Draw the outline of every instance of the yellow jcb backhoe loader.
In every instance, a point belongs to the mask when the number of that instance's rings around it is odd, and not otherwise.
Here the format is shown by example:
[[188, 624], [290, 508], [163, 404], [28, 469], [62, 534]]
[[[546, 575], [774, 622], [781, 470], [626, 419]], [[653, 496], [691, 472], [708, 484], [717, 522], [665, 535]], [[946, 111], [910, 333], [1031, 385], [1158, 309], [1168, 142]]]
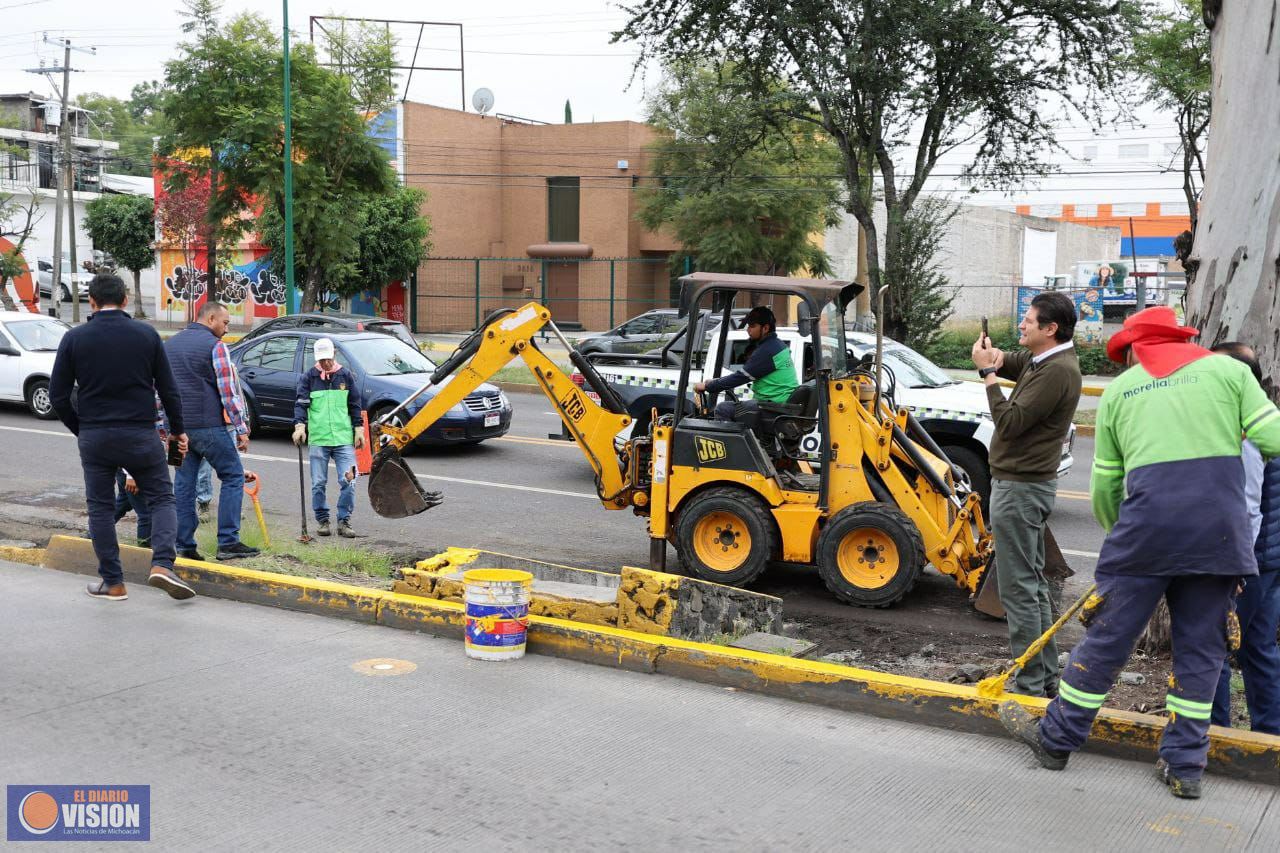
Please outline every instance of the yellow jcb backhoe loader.
[[[690, 319], [673, 414], [653, 418], [649, 434], [633, 435], [615, 450], [615, 437], [634, 421], [615, 392], [562, 336], [546, 307], [536, 303], [492, 313], [432, 375], [426, 388], [454, 377], [402, 426], [390, 412], [378, 422], [378, 450], [368, 482], [373, 509], [387, 517], [405, 517], [438, 504], [442, 496], [424, 491], [399, 454], [427, 427], [514, 358], [522, 358], [591, 465], [599, 498], [606, 510], [630, 509], [648, 518], [651, 568], [665, 571], [666, 542], [674, 544], [684, 570], [705, 580], [740, 586], [752, 583], [773, 561], [816, 567], [828, 588], [842, 601], [861, 606], [889, 606], [907, 594], [928, 562], [973, 594], [992, 557], [992, 543], [976, 494], [955, 490], [958, 471], [906, 410], [894, 410], [880, 392], [879, 364], [849, 364], [843, 314], [862, 286], [846, 282], [698, 272], [681, 279], [680, 314]], [[803, 383], [785, 404], [759, 403], [759, 415], [750, 424], [713, 418], [715, 400], [689, 394], [692, 359], [701, 357], [695, 339], [701, 307], [721, 313], [719, 352], [725, 352], [732, 308], [781, 298], [791, 305], [802, 334], [809, 338]], [[571, 360], [601, 401], [598, 405], [537, 347], [534, 336], [547, 327], [569, 350]], [[816, 472], [802, 457], [799, 440], [816, 426], [822, 438]]]

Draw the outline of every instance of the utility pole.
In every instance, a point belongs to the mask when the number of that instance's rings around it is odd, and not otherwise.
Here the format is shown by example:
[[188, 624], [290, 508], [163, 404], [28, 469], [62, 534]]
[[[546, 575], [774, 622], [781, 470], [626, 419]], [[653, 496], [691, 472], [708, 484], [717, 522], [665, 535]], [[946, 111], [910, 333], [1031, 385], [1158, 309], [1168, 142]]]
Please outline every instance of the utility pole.
[[[51, 39], [46, 33], [43, 40], [49, 44], [60, 45], [65, 49], [62, 67], [44, 67], [26, 70], [31, 73], [43, 74], [54, 89], [61, 102], [60, 144], [61, 150], [55, 211], [55, 225], [50, 298], [54, 306], [54, 316], [58, 316], [62, 269], [62, 202], [66, 200], [70, 225], [69, 252], [71, 279], [67, 286], [72, 302], [73, 322], [80, 322], [79, 293], [76, 281], [76, 240], [74, 206], [74, 182], [72, 158], [72, 136], [69, 89], [71, 68], [71, 51], [75, 50], [92, 55], [96, 55], [96, 48], [84, 48], [73, 46], [70, 39]], [[52, 75], [59, 70], [64, 75], [60, 91]], [[54, 154], [55, 163], [60, 155]]]
[[282, 0], [283, 10], [283, 86], [284, 136], [283, 140], [284, 202], [284, 226], [286, 299], [285, 314], [292, 313], [294, 301], [297, 295], [294, 271], [293, 196], [291, 95], [291, 69], [288, 0]]

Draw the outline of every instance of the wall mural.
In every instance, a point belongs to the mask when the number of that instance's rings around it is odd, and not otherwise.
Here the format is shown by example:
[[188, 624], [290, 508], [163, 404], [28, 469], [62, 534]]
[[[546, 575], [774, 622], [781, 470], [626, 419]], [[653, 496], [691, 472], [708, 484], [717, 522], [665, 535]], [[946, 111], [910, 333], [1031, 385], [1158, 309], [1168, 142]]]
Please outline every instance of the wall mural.
[[[260, 318], [272, 318], [284, 314], [285, 284], [282, 278], [271, 273], [266, 250], [236, 249], [232, 266], [217, 273], [214, 289], [222, 302], [227, 305], [233, 325], [249, 325]], [[197, 253], [192, 266], [188, 267], [182, 252], [163, 248], [160, 253], [163, 286], [159, 296], [158, 314], [169, 319], [179, 320], [188, 317], [188, 305], [193, 313], [207, 300], [211, 290], [207, 272], [202, 267], [205, 260], [203, 251]]]

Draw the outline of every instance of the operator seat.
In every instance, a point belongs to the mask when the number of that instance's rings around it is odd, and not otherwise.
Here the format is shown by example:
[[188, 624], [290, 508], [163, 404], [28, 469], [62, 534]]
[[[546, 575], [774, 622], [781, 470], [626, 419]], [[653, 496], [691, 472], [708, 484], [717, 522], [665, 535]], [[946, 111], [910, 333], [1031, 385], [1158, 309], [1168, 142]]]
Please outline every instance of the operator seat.
[[785, 403], [774, 403], [762, 401], [758, 404], [758, 419], [751, 425], [771, 459], [787, 459], [796, 460], [801, 458], [801, 442], [804, 436], [817, 427], [817, 395], [814, 383], [798, 385], [791, 393]]

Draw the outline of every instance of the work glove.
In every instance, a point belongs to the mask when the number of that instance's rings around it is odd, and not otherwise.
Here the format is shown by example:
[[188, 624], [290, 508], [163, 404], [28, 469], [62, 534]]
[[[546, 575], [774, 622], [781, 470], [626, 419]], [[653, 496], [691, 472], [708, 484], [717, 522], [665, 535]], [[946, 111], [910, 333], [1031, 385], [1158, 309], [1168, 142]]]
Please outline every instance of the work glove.
[[296, 423], [292, 435], [292, 440], [294, 444], [300, 447], [306, 442], [307, 432], [305, 423]]

